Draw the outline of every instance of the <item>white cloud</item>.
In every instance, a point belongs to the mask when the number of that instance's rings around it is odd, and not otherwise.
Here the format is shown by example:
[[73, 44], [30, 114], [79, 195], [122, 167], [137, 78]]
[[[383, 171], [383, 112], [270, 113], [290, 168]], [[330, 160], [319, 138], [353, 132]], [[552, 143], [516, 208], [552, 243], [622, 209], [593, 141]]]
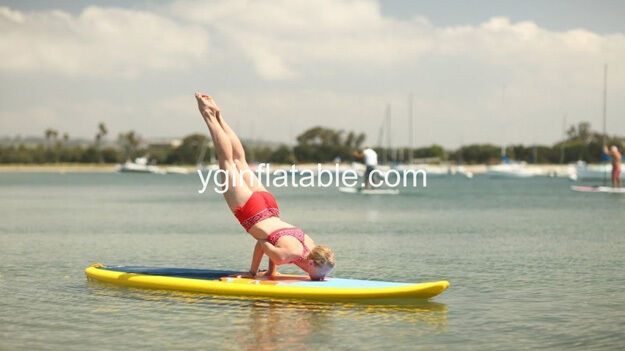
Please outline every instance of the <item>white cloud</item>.
[[160, 12], [141, 11], [112, 8], [88, 7], [76, 16], [60, 11], [24, 13], [0, 7], [0, 28], [3, 34], [0, 38], [0, 69], [7, 71], [50, 71], [73, 76], [119, 74], [130, 76], [149, 70], [178, 70], [206, 60], [209, 54], [208, 31], [221, 43], [210, 49], [225, 57], [247, 56], [259, 76], [268, 80], [305, 78], [311, 67], [338, 66], [344, 70], [379, 69], [413, 69], [421, 58], [436, 55], [471, 58], [490, 65], [511, 66], [520, 65], [553, 69], [581, 69], [605, 61], [617, 61], [625, 56], [625, 35], [602, 35], [579, 29], [562, 32], [549, 31], [531, 22], [512, 23], [506, 17], [497, 17], [477, 26], [436, 27], [423, 18], [417, 17], [409, 21], [384, 17], [375, 1], [363, 0], [343, 0], [294, 1], [290, 0], [262, 1], [229, 0], [213, 1], [180, 0], [173, 3]]
[[[142, 10], [90, 7], [75, 15], [58, 11], [22, 12], [0, 7], [0, 76], [13, 78], [0, 86], [15, 98], [0, 96], [0, 118], [41, 119], [28, 124], [32, 128], [55, 127], [52, 122], [71, 124], [73, 134], [92, 134], [92, 125], [103, 119], [121, 130], [135, 129], [145, 135], [173, 135], [202, 130], [189, 94], [204, 87], [217, 97], [228, 115], [242, 126], [242, 134], [285, 141], [308, 127], [319, 124], [340, 128], [362, 130], [375, 142], [385, 103], [393, 102], [395, 145], [405, 144], [406, 94], [414, 91], [419, 145], [434, 142], [456, 146], [460, 135], [464, 142], [552, 142], [559, 137], [562, 114], [569, 113], [569, 121], [589, 120], [598, 128], [600, 121], [603, 62], [609, 62], [608, 103], [608, 128], [613, 133], [625, 134], [625, 121], [612, 116], [625, 114], [625, 101], [619, 98], [625, 89], [625, 35], [620, 33], [602, 35], [582, 28], [554, 32], [531, 22], [511, 22], [507, 17], [496, 17], [478, 25], [437, 26], [420, 16], [405, 21], [383, 15], [376, 0], [263, 1], [230, 0], [210, 1], [183, 0]], [[40, 72], [54, 74], [55, 84], [65, 84], [59, 103], [54, 91], [36, 110], [26, 107], [30, 101], [9, 89], [39, 89], [32, 83]], [[101, 96], [91, 104], [83, 101], [85, 89], [95, 89]], [[108, 86], [97, 87], [100, 78], [121, 78]], [[90, 127], [79, 128], [83, 114], [91, 117]], [[16, 71], [31, 79], [26, 84], [15, 78]], [[24, 127], [11, 121], [9, 133]], [[158, 101], [149, 100], [153, 90]], [[93, 114], [89, 106], [100, 106]], [[53, 112], [42, 112], [46, 105]]]
[[181, 25], [172, 20], [150, 12], [111, 8], [89, 7], [76, 16], [60, 11], [52, 11], [24, 13], [3, 7], [0, 11], [0, 70], [7, 72], [49, 72], [78, 77], [89, 76], [105, 77], [111, 75], [118, 77], [133, 77], [145, 71], [154, 70], [180, 70], [203, 58], [208, 50], [208, 34], [197, 26]]
[[185, 19], [205, 26], [218, 35], [231, 47], [251, 60], [261, 76], [267, 79], [280, 79], [300, 77], [295, 68], [311, 64], [340, 64], [348, 66], [384, 65], [410, 61], [433, 45], [430, 33], [433, 29], [427, 22], [419, 18], [409, 22], [399, 21], [382, 17], [377, 3], [372, 1], [277, 1], [255, 2], [236, 0], [215, 2], [193, 1], [177, 1], [172, 6], [172, 12]]
[[399, 65], [398, 69], [427, 55], [446, 55], [473, 58], [495, 65], [528, 65], [553, 68], [563, 65], [567, 68], [579, 68], [607, 60], [617, 60], [625, 55], [623, 48], [625, 37], [621, 35], [604, 36], [582, 29], [559, 32], [544, 29], [531, 22], [512, 23], [506, 17], [496, 17], [478, 26], [437, 27], [420, 17], [407, 21], [384, 17], [375, 1], [336, 1], [330, 0], [308, 1], [223, 1], [211, 2], [182, 0], [172, 4], [172, 13], [209, 28], [250, 59], [261, 76], [269, 79], [301, 77], [298, 71], [310, 64], [340, 64], [347, 69], [375, 68], [381, 65]]

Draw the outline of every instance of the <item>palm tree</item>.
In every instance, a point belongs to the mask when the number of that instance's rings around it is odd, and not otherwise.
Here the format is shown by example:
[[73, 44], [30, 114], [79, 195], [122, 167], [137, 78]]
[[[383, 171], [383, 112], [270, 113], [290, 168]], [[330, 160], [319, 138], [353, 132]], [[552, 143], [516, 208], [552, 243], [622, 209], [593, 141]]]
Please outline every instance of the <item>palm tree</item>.
[[108, 131], [104, 123], [102, 121], [98, 126], [99, 133], [103, 138], [107, 133], [108, 135]]
[[101, 145], [102, 139], [103, 141], [104, 136], [108, 134], [108, 130], [103, 122], [98, 123], [98, 131], [95, 138], [95, 147], [96, 151], [99, 156], [99, 162], [103, 164], [103, 159], [100, 151]]
[[47, 128], [44, 133], [47, 146], [49, 147], [49, 141], [51, 137], [52, 133], [52, 129], [51, 128]]
[[47, 145], [49, 148], [51, 146], [51, 142], [56, 139], [58, 135], [58, 131], [54, 129], [50, 128], [49, 128], [45, 130], [45, 137]]

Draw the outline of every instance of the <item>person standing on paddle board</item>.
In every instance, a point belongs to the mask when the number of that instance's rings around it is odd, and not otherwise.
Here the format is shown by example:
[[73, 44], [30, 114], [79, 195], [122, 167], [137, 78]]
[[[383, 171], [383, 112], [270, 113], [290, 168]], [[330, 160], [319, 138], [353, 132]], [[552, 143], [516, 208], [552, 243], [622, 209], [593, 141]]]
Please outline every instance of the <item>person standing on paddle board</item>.
[[366, 167], [364, 175], [365, 188], [371, 188], [371, 174], [375, 169], [378, 163], [377, 158], [377, 154], [371, 147], [367, 147], [360, 153], [354, 151], [354, 155], [359, 158], [362, 158]]
[[611, 177], [613, 187], [618, 188], [622, 187], [621, 172], [622, 156], [617, 147], [618, 146], [612, 145], [609, 151], [607, 147], [608, 146], [604, 146], [604, 153], [611, 157], [612, 168]]
[[335, 263], [333, 251], [329, 247], [316, 245], [313, 240], [300, 229], [279, 219], [279, 207], [272, 194], [268, 192], [248, 166], [242, 144], [237, 136], [224, 119], [219, 108], [210, 96], [203, 94], [195, 93], [199, 110], [202, 115], [211, 135], [218, 158], [220, 169], [224, 171], [227, 182], [226, 190], [223, 195], [227, 204], [244, 229], [257, 240], [253, 253], [251, 268], [248, 275], [252, 277], [257, 275], [263, 255], [266, 254], [270, 260], [267, 275], [277, 275], [276, 265], [293, 263], [309, 274], [311, 280], [321, 280], [334, 269]]

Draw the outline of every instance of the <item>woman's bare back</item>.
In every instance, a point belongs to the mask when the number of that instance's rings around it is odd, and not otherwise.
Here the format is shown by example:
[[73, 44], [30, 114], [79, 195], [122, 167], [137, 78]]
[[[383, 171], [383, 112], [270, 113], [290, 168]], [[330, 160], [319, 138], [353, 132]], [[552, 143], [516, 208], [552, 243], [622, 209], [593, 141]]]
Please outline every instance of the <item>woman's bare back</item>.
[[[283, 221], [277, 217], [270, 217], [259, 222], [252, 226], [248, 232], [251, 235], [258, 240], [266, 240], [271, 233], [277, 230], [288, 228], [295, 228], [295, 226]], [[286, 236], [279, 239], [277, 246], [287, 246], [291, 247], [294, 245], [297, 247], [301, 247], [301, 243], [296, 239], [290, 236]], [[305, 243], [307, 247], [311, 249], [315, 247], [314, 241], [307, 235], [305, 235]]]

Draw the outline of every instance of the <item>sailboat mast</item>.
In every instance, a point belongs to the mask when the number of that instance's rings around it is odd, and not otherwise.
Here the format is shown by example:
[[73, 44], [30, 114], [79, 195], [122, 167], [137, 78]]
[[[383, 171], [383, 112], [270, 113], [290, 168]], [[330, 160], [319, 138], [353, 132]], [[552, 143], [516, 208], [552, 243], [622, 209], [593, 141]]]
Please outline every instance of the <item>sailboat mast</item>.
[[386, 163], [386, 151], [384, 147], [384, 138], [386, 123], [387, 123], [386, 119], [386, 115], [384, 115], [384, 117], [380, 126], [378, 137], [378, 147], [383, 151], [381, 157], [382, 163]]
[[387, 131], [386, 129], [387, 135], [387, 140], [386, 156], [385, 161], [390, 161], [391, 157], [391, 107], [390, 103], [388, 104], [387, 105], [386, 111], [387, 125]]
[[607, 133], [606, 128], [606, 119], [607, 91], [607, 64], [605, 64], [604, 67], [604, 74], [603, 105], [603, 146], [607, 145], [606, 144], [606, 137]]
[[411, 164], [413, 163], [414, 137], [414, 131], [413, 110], [413, 95], [411, 92], [409, 95], [409, 146], [408, 163]]
[[566, 125], [567, 115], [565, 114], [564, 113], [562, 127], [562, 132], [563, 140], [561, 145], [560, 164], [563, 164], [564, 162], [565, 151], [566, 135]]
[[377, 146], [380, 148], [383, 148], [383, 141], [384, 131], [385, 121], [383, 121], [379, 129]]
[[203, 163], [208, 146], [208, 140], [204, 140], [200, 145], [200, 153], [197, 160], [197, 164], [198, 168], [201, 168], [203, 165]]
[[[605, 149], [606, 145], [606, 136], [607, 132], [606, 125], [606, 116], [607, 94], [607, 62], [604, 66], [604, 78], [603, 101], [603, 146]], [[607, 168], [604, 168], [603, 183], [604, 187], [606, 185], [607, 181]]]

